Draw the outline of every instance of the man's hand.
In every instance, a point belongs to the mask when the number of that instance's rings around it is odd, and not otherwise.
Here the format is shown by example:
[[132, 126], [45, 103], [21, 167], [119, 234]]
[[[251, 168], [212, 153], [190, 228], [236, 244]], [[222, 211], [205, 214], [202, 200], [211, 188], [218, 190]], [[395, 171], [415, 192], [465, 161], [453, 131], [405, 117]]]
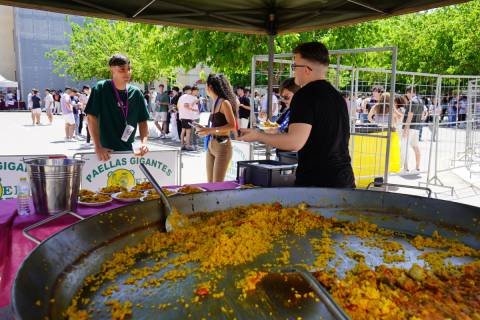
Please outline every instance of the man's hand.
[[259, 141], [260, 135], [260, 133], [255, 129], [240, 129], [240, 132], [241, 134], [238, 140], [246, 142], [254, 142]]
[[100, 146], [99, 147], [95, 147], [95, 153], [97, 154], [98, 160], [103, 161], [107, 161], [109, 160], [111, 156], [110, 155], [112, 151], [111, 149], [104, 148]]
[[137, 151], [136, 149], [134, 155], [138, 157], [142, 157], [143, 156], [149, 152], [149, 149], [147, 145], [143, 144], [141, 144]]

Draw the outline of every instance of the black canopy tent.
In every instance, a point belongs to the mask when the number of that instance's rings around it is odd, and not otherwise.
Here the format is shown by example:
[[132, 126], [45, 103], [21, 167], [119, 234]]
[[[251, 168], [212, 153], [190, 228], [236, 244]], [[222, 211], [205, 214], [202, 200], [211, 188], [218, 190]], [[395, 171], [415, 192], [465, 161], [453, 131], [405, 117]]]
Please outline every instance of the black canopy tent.
[[0, 0], [0, 5], [6, 5], [64, 13], [110, 19], [120, 19], [134, 22], [155, 24], [249, 34], [261, 34], [268, 35], [269, 60], [268, 85], [268, 112], [270, 118], [271, 108], [271, 101], [274, 46], [274, 38], [276, 34], [306, 31], [350, 24], [424, 10], [457, 3], [467, 2], [469, 0], [445, 0], [441, 1], [423, 0], [312, 0], [196, 0], [187, 1], [183, 0], [114, 0]]

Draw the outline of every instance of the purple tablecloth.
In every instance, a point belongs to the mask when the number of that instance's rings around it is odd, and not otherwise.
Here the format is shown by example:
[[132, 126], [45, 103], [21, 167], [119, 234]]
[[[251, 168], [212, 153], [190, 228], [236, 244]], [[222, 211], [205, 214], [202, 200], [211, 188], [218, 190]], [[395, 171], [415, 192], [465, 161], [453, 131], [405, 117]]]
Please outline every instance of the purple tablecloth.
[[[16, 210], [16, 200], [0, 200], [0, 308], [10, 304], [10, 293], [16, 272], [22, 262], [25, 258], [36, 246], [36, 244], [23, 236], [23, 229], [41, 220], [46, 218], [46, 216], [37, 215], [19, 216]], [[64, 216], [54, 221], [31, 232], [36, 237], [42, 240], [76, 222], [76, 219], [70, 216]], [[97, 208], [79, 207], [77, 213], [83, 217], [87, 217], [126, 205], [115, 201], [108, 206]], [[191, 184], [194, 186], [202, 187], [208, 191], [213, 191], [234, 189], [239, 185], [235, 182], [224, 182], [218, 183]]]

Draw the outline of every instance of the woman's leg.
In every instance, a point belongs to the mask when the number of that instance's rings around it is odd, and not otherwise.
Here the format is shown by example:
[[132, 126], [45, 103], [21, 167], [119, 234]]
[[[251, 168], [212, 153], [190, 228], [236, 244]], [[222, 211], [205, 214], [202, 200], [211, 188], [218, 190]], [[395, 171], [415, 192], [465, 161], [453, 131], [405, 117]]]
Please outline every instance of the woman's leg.
[[222, 145], [216, 141], [211, 146], [215, 146], [215, 150], [214, 154], [215, 156], [215, 160], [213, 170], [213, 182], [223, 182], [232, 156], [232, 148], [230, 140]]
[[211, 140], [206, 151], [206, 161], [207, 179], [209, 183], [212, 183], [213, 181], [213, 173], [215, 158], [212, 153], [210, 149], [211, 149], [210, 146], [212, 142]]

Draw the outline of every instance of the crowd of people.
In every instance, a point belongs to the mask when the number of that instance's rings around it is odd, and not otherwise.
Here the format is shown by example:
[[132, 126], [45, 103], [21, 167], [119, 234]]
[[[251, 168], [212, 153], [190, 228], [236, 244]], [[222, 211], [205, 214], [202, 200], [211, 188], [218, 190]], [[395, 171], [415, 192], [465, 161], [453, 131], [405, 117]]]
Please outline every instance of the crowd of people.
[[[239, 86], [234, 88], [225, 76], [220, 74], [210, 74], [205, 85], [206, 96], [202, 96], [197, 86], [190, 86], [166, 88], [165, 84], [143, 91], [130, 85], [131, 67], [128, 57], [118, 54], [111, 57], [109, 64], [112, 75], [112, 80], [102, 80], [91, 90], [89, 86], [84, 86], [81, 90], [66, 87], [64, 91], [46, 89], [43, 96], [34, 88], [28, 96], [28, 108], [31, 112], [32, 125], [41, 124], [41, 109], [45, 109], [50, 125], [55, 114], [61, 114], [65, 124], [65, 141], [84, 140], [93, 147], [101, 161], [109, 160], [111, 151], [131, 151], [137, 127], [139, 128], [141, 144], [138, 154], [143, 155], [148, 152], [147, 139], [151, 137], [147, 121], [152, 120], [158, 133], [158, 139], [170, 138], [181, 143], [182, 150], [191, 151], [196, 149], [197, 137], [203, 138], [206, 155], [208, 182], [223, 181], [232, 155], [231, 139], [262, 142], [274, 146], [278, 154], [283, 151], [302, 151], [303, 156], [299, 154], [299, 161], [305, 164], [300, 167], [301, 185], [335, 186], [346, 187], [354, 186], [349, 155], [345, 153], [352, 124], [359, 126], [366, 124], [383, 128], [390, 126], [401, 136], [401, 166], [404, 171], [410, 171], [406, 155], [411, 148], [415, 155], [415, 170], [420, 171], [421, 155], [419, 145], [425, 124], [438, 119], [452, 125], [465, 120], [467, 105], [465, 96], [443, 98], [438, 105], [434, 99], [418, 96], [414, 86], [407, 87], [404, 95], [395, 95], [390, 106], [391, 96], [382, 86], [377, 85], [372, 88], [371, 95], [359, 97], [343, 96], [325, 78], [328, 67], [328, 50], [319, 42], [297, 47], [296, 57], [302, 64], [293, 63], [292, 69], [297, 77], [285, 79], [279, 87], [274, 89], [270, 98], [255, 91], [253, 95], [249, 89]], [[268, 112], [268, 100], [271, 100], [270, 121], [278, 123], [267, 135], [259, 134], [251, 128], [251, 122], [266, 122]], [[309, 167], [316, 166], [307, 155], [318, 157], [342, 177], [327, 176]], [[334, 150], [342, 166], [331, 163], [332, 159], [323, 159], [324, 154], [319, 154], [316, 147]], [[326, 137], [337, 142], [320, 147], [313, 144], [312, 139], [321, 144]], [[321, 183], [313, 181], [309, 169], [315, 176], [327, 179]], [[295, 98], [297, 107], [294, 113], [290, 107]], [[202, 119], [202, 113], [209, 114], [209, 119]], [[343, 116], [343, 105], [346, 112], [346, 125]], [[81, 134], [84, 126], [86, 130], [86, 137]], [[308, 84], [309, 90], [301, 90]], [[307, 105], [300, 110], [298, 105]]]
[[[86, 140], [86, 143], [91, 145], [88, 127], [85, 122], [85, 108], [88, 102], [90, 94], [90, 86], [86, 85], [80, 90], [68, 87], [63, 90], [45, 89], [42, 96], [38, 89], [33, 88], [27, 97], [27, 108], [31, 112], [32, 126], [42, 125], [42, 111], [45, 111], [47, 119], [47, 124], [51, 125], [53, 121], [53, 115], [61, 115], [65, 124], [65, 141], [82, 141]], [[85, 126], [86, 136], [82, 133]]]

